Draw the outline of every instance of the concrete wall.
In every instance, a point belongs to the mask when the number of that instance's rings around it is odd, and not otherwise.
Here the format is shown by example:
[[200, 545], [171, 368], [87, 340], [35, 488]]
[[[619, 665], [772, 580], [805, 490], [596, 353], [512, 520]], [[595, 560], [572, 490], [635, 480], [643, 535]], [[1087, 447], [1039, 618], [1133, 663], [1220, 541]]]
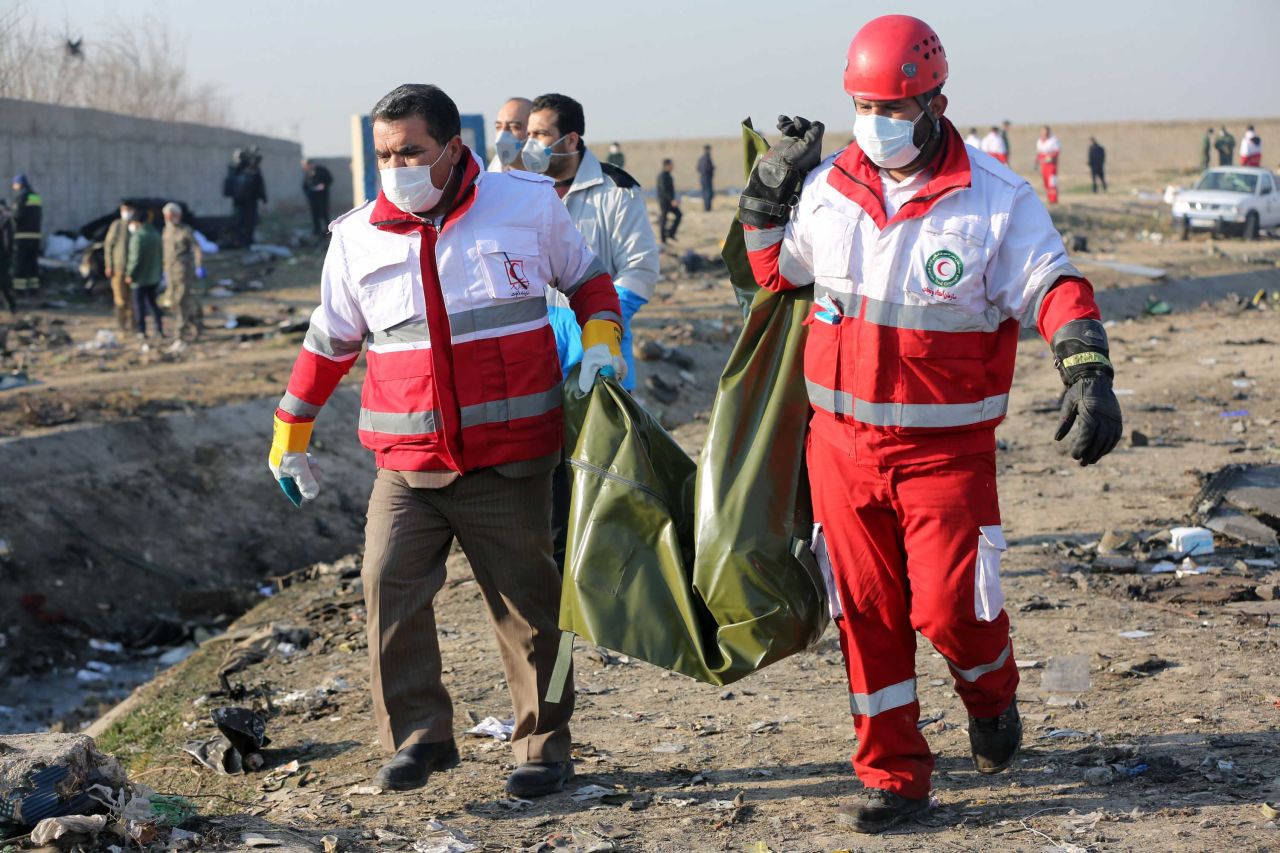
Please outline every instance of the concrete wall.
[[222, 182], [234, 148], [257, 145], [262, 153], [269, 203], [266, 211], [304, 208], [306, 203], [301, 193], [301, 146], [295, 142], [201, 125], [158, 121], [93, 110], [0, 98], [0, 173], [7, 196], [9, 179], [19, 171], [27, 174], [44, 201], [44, 231], [71, 230], [115, 208], [123, 196], [165, 197], [184, 201], [199, 215], [229, 215], [231, 201], [222, 196]]

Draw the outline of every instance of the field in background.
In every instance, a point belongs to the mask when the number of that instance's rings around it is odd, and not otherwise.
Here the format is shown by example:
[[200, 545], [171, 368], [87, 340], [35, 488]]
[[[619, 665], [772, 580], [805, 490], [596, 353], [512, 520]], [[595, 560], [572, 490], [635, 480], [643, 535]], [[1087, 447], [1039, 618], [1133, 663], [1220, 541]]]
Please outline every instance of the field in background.
[[[1186, 184], [1199, 171], [1203, 134], [1207, 126], [1221, 127], [1225, 122], [1219, 118], [1170, 122], [1118, 122], [1057, 125], [1053, 128], [1062, 146], [1059, 181], [1063, 191], [1090, 184], [1086, 155], [1089, 137], [1094, 135], [1107, 150], [1107, 173], [1113, 191], [1128, 192], [1132, 189], [1161, 192], [1167, 184]], [[741, 142], [735, 127], [727, 127], [725, 137], [672, 140], [621, 141], [627, 168], [646, 189], [652, 189], [664, 156], [675, 160], [675, 179], [679, 191], [697, 191], [698, 183], [695, 165], [704, 144], [710, 144], [717, 168], [716, 183], [718, 190], [739, 187], [743, 185]], [[1034, 165], [1035, 143], [1040, 125], [1012, 126], [1010, 137], [1013, 170], [1040, 183]], [[1263, 140], [1264, 164], [1273, 168], [1280, 159], [1280, 118], [1255, 120], [1227, 119], [1225, 123], [1238, 142], [1247, 124], [1252, 123]], [[852, 113], [845, 116], [818, 116], [827, 123], [825, 152], [832, 153], [852, 139]], [[771, 140], [778, 135], [771, 114], [755, 115], [754, 122]], [[603, 158], [612, 139], [588, 136], [588, 145]], [[959, 125], [962, 134], [967, 134], [971, 124]], [[977, 126], [981, 137], [988, 126]]]

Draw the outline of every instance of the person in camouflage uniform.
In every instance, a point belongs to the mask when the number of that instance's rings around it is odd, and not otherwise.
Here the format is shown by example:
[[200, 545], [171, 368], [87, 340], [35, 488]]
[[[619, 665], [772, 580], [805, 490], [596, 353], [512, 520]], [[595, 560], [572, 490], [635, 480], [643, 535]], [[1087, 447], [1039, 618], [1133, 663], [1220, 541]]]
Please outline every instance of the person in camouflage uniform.
[[165, 275], [168, 283], [169, 303], [174, 315], [178, 338], [182, 338], [186, 331], [192, 339], [198, 338], [203, 330], [200, 301], [195, 291], [195, 280], [204, 278], [203, 253], [191, 227], [182, 223], [182, 209], [178, 204], [171, 202], [163, 207], [165, 226], [163, 233], [163, 260]]

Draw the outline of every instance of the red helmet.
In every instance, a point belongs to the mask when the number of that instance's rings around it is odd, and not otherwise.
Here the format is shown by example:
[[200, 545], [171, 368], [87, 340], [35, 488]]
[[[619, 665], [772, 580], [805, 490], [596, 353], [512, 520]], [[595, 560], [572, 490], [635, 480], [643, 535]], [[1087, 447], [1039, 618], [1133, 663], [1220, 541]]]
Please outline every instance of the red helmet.
[[948, 74], [946, 54], [935, 31], [922, 20], [907, 15], [886, 15], [871, 20], [858, 31], [850, 44], [844, 76], [844, 89], [852, 96], [868, 100], [883, 101], [920, 96], [942, 85]]

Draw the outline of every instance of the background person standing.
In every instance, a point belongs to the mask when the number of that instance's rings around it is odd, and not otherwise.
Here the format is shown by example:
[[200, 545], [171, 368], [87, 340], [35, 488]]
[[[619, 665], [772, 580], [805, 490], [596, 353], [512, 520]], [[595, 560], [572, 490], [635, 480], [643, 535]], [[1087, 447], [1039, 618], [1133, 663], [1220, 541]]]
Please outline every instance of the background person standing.
[[993, 157], [1003, 164], [1008, 164], [1008, 154], [1004, 137], [999, 128], [992, 126], [982, 141], [981, 150]]
[[304, 173], [302, 185], [303, 192], [307, 199], [311, 216], [314, 236], [324, 236], [327, 232], [330, 219], [330, 190], [333, 180], [331, 172], [324, 166], [311, 159], [306, 159], [301, 162]]
[[1105, 162], [1105, 148], [1099, 144], [1095, 137], [1090, 137], [1090, 145], [1087, 151], [1087, 161], [1091, 174], [1092, 192], [1097, 193], [1099, 183], [1101, 183], [1103, 193], [1107, 191], [1106, 181], [1104, 172]]
[[130, 202], [122, 199], [119, 211], [120, 217], [110, 223], [103, 243], [104, 261], [104, 272], [110, 281], [116, 322], [119, 331], [127, 332], [134, 328], [133, 303], [130, 288], [125, 280], [126, 275], [130, 220], [136, 215], [136, 211]]
[[169, 202], [162, 209], [165, 225], [162, 237], [164, 271], [168, 286], [171, 307], [175, 315], [176, 337], [181, 339], [187, 331], [193, 340], [201, 335], [203, 328], [201, 304], [195, 289], [195, 280], [204, 278], [203, 253], [190, 226], [182, 223], [182, 208], [174, 202]]
[[505, 102], [496, 115], [494, 124], [495, 138], [494, 144], [495, 154], [488, 166], [488, 171], [495, 172], [524, 168], [520, 154], [521, 150], [528, 137], [528, 123], [533, 101], [524, 97], [512, 97]]
[[27, 176], [20, 172], [12, 180], [14, 211], [15, 242], [13, 272], [13, 286], [16, 293], [33, 292], [39, 288], [39, 262], [42, 238], [42, 198], [33, 188]]
[[1227, 128], [1223, 125], [1215, 145], [1218, 155], [1218, 166], [1228, 166], [1233, 165], [1233, 159], [1235, 155], [1236, 141], [1234, 136], [1229, 132]]
[[157, 337], [163, 337], [162, 318], [157, 299], [163, 265], [163, 256], [161, 238], [150, 225], [135, 218], [128, 223], [129, 236], [125, 274], [125, 280], [131, 290], [137, 332], [140, 339], [147, 339], [146, 318], [148, 312], [154, 317]]
[[235, 151], [235, 160], [224, 183], [224, 194], [232, 199], [237, 246], [248, 249], [254, 241], [256, 227], [258, 223], [258, 203], [267, 204], [265, 182], [260, 171], [260, 155], [253, 149]]
[[[656, 191], [659, 216], [659, 231], [661, 243], [665, 245], [667, 241], [676, 239], [676, 233], [682, 217], [672, 175], [673, 169], [673, 161], [667, 158], [662, 161], [662, 169], [656, 177]], [[669, 229], [667, 226], [668, 216], [673, 220]]]
[[701, 194], [704, 205], [704, 211], [708, 212], [712, 211], [712, 202], [714, 194], [714, 177], [715, 167], [711, 154], [711, 145], [704, 145], [702, 153], [697, 162], [697, 170], [700, 181]]
[[0, 293], [3, 297], [11, 314], [16, 314], [16, 302], [12, 286], [11, 266], [14, 249], [14, 223], [7, 202], [0, 198]]
[[1210, 127], [1206, 129], [1203, 141], [1201, 163], [1201, 171], [1207, 170], [1210, 167], [1214, 145], [1214, 129]]
[[1058, 164], [1060, 153], [1060, 145], [1057, 139], [1052, 133], [1049, 126], [1043, 126], [1036, 144], [1037, 158], [1047, 198], [1048, 204], [1056, 204], [1058, 200]]
[[1249, 125], [1242, 137], [1239, 152], [1241, 166], [1256, 167], [1261, 165], [1262, 150], [1260, 137], [1256, 133], [1253, 125]]
[[610, 145], [606, 160], [608, 164], [620, 169], [625, 168], [625, 155], [622, 151], [619, 143], [615, 141]]

